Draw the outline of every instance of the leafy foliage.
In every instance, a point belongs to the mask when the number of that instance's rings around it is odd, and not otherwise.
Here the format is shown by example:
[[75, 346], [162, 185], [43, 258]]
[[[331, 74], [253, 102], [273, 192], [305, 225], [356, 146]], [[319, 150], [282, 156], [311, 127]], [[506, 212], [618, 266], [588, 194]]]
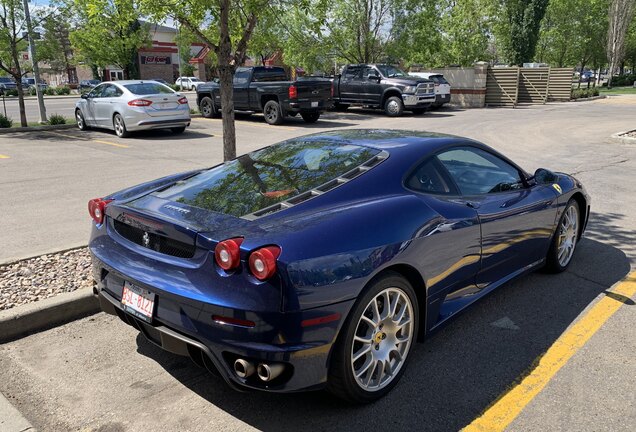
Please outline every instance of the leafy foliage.
[[49, 116], [48, 124], [53, 125], [59, 125], [66, 124], [66, 119], [64, 116], [57, 114], [53, 114]]
[[11, 128], [13, 124], [13, 121], [9, 118], [4, 115], [5, 114], [0, 113], [0, 128]]
[[499, 48], [509, 64], [521, 66], [525, 62], [533, 61], [539, 36], [540, 26], [550, 0], [496, 0], [494, 13], [499, 13], [494, 28]]
[[62, 0], [66, 9], [75, 17], [76, 27], [70, 32], [70, 40], [76, 52], [78, 61], [82, 61], [102, 68], [111, 65], [119, 66], [124, 72], [124, 78], [138, 78], [137, 61], [137, 50], [150, 44], [149, 25], [140, 23], [141, 13], [136, 3], [130, 0]]

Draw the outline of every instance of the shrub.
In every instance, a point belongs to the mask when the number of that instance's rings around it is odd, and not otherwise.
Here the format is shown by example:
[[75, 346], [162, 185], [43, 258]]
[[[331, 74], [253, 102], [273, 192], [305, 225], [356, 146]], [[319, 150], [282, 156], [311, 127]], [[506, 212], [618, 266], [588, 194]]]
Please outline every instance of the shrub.
[[8, 128], [12, 127], [13, 123], [13, 121], [9, 118], [4, 115], [5, 114], [0, 113], [0, 128]]
[[592, 88], [587, 88], [573, 89], [572, 92], [572, 99], [578, 99], [594, 97], [599, 95], [599, 89], [596, 87], [590, 87]]
[[5, 96], [18, 96], [18, 92], [17, 89], [8, 89], [10, 90], [5, 90]]
[[176, 91], [180, 91], [181, 89], [179, 85], [175, 84], [169, 84], [169, 87], [173, 88], [172, 89]]
[[52, 114], [49, 118], [48, 124], [53, 125], [59, 125], [66, 124], [66, 119], [64, 116], [57, 114]]
[[199, 113], [198, 109], [194, 108], [191, 108], [190, 110], [190, 114], [194, 115], [195, 114], [199, 114]]
[[64, 86], [62, 87], [58, 87], [55, 89], [55, 93], [58, 95], [69, 95], [70, 93], [70, 89], [68, 86]]
[[29, 87], [28, 92], [31, 96], [35, 96], [36, 94], [36, 89], [33, 85], [32, 87]]

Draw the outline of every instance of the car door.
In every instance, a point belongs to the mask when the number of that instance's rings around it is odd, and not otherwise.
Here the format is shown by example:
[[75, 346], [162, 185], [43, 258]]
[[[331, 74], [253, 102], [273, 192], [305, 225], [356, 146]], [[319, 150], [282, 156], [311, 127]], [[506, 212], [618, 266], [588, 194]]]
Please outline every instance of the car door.
[[251, 73], [249, 69], [238, 68], [234, 76], [233, 83], [234, 95], [234, 99], [235, 109], [240, 110], [250, 110], [249, 101], [249, 89], [250, 77]]
[[97, 86], [92, 90], [88, 94], [85, 105], [86, 109], [84, 113], [85, 119], [88, 125], [95, 126], [99, 126], [97, 119], [96, 109], [97, 103], [100, 97], [102, 92], [106, 87], [105, 83]]
[[[118, 109], [119, 104], [123, 91], [113, 84], [108, 84], [104, 89], [98, 102], [97, 107], [98, 119], [100, 117], [103, 127], [113, 128], [113, 118], [115, 110]], [[120, 112], [121, 114], [125, 116], [125, 112]]]
[[382, 85], [380, 84], [381, 76], [379, 72], [376, 68], [369, 66], [365, 66], [362, 73], [362, 87], [364, 102], [365, 104], [374, 105], [379, 105], [382, 97]]
[[422, 215], [427, 222], [422, 228], [414, 240], [418, 258], [418, 266], [425, 277], [425, 284], [427, 288], [427, 316], [428, 328], [432, 328], [463, 308], [465, 301], [464, 296], [478, 292], [475, 280], [480, 269], [481, 237], [478, 215], [475, 209], [467, 205], [441, 163], [434, 156], [416, 166], [406, 178], [405, 186], [416, 194], [434, 212], [433, 217]]
[[340, 97], [343, 102], [354, 103], [362, 103], [362, 99], [360, 94], [362, 91], [362, 84], [361, 80], [362, 68], [361, 66], [348, 66], [341, 77], [339, 87]]
[[522, 170], [507, 160], [485, 149], [467, 145], [449, 149], [436, 156], [444, 166], [467, 204], [474, 208], [478, 215], [481, 228], [481, 267], [476, 279], [477, 286], [484, 288], [492, 283], [505, 280], [545, 258], [548, 250], [556, 218], [556, 192], [551, 188], [541, 185], [529, 185]]

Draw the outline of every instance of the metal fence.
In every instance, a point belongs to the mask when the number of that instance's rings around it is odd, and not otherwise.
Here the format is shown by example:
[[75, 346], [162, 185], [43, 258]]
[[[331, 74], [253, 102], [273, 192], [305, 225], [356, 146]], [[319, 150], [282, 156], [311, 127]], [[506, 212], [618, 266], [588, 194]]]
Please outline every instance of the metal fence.
[[536, 104], [554, 101], [569, 101], [571, 96], [573, 68], [522, 68], [518, 67], [496, 68], [489, 68], [487, 72], [485, 106], [505, 106], [514, 107], [521, 103]]

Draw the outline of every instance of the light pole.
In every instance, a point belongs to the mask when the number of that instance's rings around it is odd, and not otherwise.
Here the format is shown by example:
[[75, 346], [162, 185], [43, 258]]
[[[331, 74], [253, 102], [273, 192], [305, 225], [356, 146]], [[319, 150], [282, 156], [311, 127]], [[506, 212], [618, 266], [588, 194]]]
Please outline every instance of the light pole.
[[46, 108], [44, 104], [42, 92], [39, 85], [40, 81], [39, 69], [36, 56], [36, 50], [35, 43], [28, 2], [28, 0], [23, 0], [25, 18], [27, 26], [27, 30], [30, 55], [33, 66], [34, 82], [38, 103], [40, 118], [40, 123], [43, 124], [47, 122]]

